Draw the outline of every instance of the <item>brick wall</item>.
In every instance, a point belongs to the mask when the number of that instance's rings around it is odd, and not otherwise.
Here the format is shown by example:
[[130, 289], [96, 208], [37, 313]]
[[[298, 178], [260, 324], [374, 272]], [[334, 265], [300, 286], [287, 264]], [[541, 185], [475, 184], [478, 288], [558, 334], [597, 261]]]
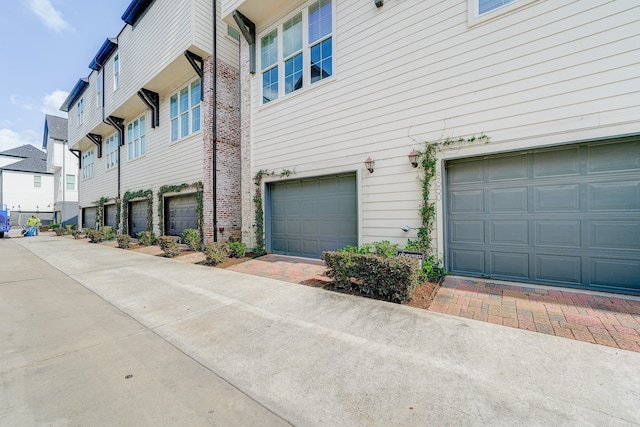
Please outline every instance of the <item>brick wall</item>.
[[255, 247], [255, 210], [253, 202], [256, 187], [253, 182], [253, 168], [251, 142], [251, 80], [249, 70], [249, 51], [247, 42], [241, 36], [240, 63], [240, 93], [241, 111], [240, 132], [242, 143], [241, 150], [242, 178], [242, 195], [241, 199], [242, 209], [242, 241], [246, 243], [249, 249]]
[[239, 72], [220, 60], [217, 63], [217, 130], [216, 158], [217, 225], [213, 225], [213, 162], [212, 93], [212, 57], [207, 57], [204, 64], [203, 89], [205, 94], [203, 104], [203, 211], [204, 222], [203, 226], [205, 241], [213, 241], [214, 235], [214, 226], [225, 231], [218, 231], [218, 241], [226, 241], [231, 237], [240, 238], [242, 223], [241, 190], [241, 170]]

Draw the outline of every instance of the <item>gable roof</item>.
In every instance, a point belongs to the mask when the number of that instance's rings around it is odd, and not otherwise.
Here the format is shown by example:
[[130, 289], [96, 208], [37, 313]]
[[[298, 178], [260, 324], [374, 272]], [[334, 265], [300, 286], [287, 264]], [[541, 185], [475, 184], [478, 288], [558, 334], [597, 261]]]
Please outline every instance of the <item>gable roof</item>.
[[45, 124], [43, 138], [43, 143], [42, 148], [45, 149], [47, 148], [47, 142], [49, 137], [53, 139], [66, 142], [68, 139], [68, 131], [67, 120], [68, 119], [51, 115], [45, 115]]
[[17, 161], [1, 168], [0, 170], [27, 172], [43, 174], [47, 174], [46, 153], [29, 144], [27, 144], [22, 146], [1, 152], [0, 151], [0, 156], [15, 157]]

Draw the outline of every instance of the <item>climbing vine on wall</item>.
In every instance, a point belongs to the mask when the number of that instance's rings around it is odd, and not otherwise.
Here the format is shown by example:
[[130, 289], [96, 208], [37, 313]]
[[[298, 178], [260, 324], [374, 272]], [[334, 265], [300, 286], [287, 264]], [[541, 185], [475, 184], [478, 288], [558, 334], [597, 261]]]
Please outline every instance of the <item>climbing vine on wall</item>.
[[422, 223], [418, 230], [417, 236], [418, 238], [417, 242], [411, 242], [417, 249], [426, 254], [428, 258], [426, 264], [428, 271], [429, 278], [435, 281], [441, 280], [444, 276], [444, 268], [441, 261], [433, 253], [433, 247], [431, 235], [435, 226], [436, 215], [435, 204], [430, 200], [431, 195], [430, 193], [433, 179], [436, 175], [437, 153], [442, 150], [451, 146], [483, 142], [488, 143], [491, 139], [486, 135], [483, 134], [478, 137], [474, 136], [467, 138], [449, 138], [435, 142], [424, 142], [424, 148], [419, 152], [419, 156], [422, 175], [421, 179], [422, 203], [420, 210], [421, 221]]
[[122, 213], [122, 218], [123, 234], [129, 234], [128, 225], [128, 214], [129, 216], [128, 202], [134, 199], [145, 198], [147, 201], [147, 225], [146, 229], [150, 231], [153, 229], [153, 205], [152, 190], [148, 189], [149, 190], [141, 190], [134, 192], [127, 191], [123, 196], [122, 205], [123, 206]]
[[[266, 254], [265, 237], [264, 210], [263, 208], [262, 181], [263, 177], [268, 176], [276, 176], [275, 172], [261, 169], [256, 174], [254, 177], [254, 184], [257, 186], [253, 200], [255, 211], [256, 243], [253, 251], [256, 256], [260, 256]], [[294, 172], [288, 169], [284, 169], [279, 173], [279, 177], [282, 178], [291, 176]]]
[[104, 206], [109, 199], [105, 197], [101, 197], [96, 203], [96, 227], [97, 229], [101, 228], [104, 224]]
[[204, 241], [203, 218], [203, 183], [199, 181], [191, 184], [167, 185], [161, 187], [158, 192], [158, 209], [157, 213], [158, 215], [160, 235], [164, 235], [165, 232], [164, 227], [164, 193], [179, 193], [188, 188], [194, 188], [197, 190], [195, 194], [196, 200], [196, 218], [197, 224], [200, 234], [201, 241]]

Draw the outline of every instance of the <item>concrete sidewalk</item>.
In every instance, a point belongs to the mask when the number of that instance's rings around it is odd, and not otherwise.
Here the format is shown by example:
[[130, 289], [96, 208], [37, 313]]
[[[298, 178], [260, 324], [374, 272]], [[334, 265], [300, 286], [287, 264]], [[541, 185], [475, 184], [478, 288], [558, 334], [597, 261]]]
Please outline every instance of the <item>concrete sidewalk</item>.
[[[36, 267], [7, 268], [0, 283], [0, 295], [5, 305], [17, 296], [6, 292], [13, 284], [38, 280], [50, 281], [53, 290], [82, 285], [137, 322], [138, 327], [161, 338], [206, 368], [212, 377], [222, 378], [245, 396], [292, 425], [405, 425], [640, 425], [640, 353], [606, 347], [407, 307], [264, 278], [142, 255], [98, 245], [79, 244], [69, 239], [42, 237], [0, 241], [0, 257], [12, 259], [11, 254], [20, 252], [33, 266], [50, 264], [59, 270], [44, 277]], [[70, 424], [86, 424], [83, 419], [76, 419]], [[87, 333], [101, 321], [93, 320]], [[264, 426], [279, 421], [264, 419]], [[98, 424], [110, 424], [110, 419], [102, 419]], [[4, 367], [7, 356], [4, 352], [1, 360]]]

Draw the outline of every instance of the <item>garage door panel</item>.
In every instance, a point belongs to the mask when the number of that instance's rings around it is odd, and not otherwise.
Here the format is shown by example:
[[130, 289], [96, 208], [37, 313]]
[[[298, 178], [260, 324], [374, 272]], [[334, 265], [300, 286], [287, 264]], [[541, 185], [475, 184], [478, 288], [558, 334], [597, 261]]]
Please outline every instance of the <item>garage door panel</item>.
[[474, 276], [508, 278], [545, 284], [556, 284], [602, 290], [608, 289], [640, 294], [640, 137], [629, 137], [615, 140], [585, 143], [520, 153], [510, 156], [500, 155], [473, 159], [447, 161], [446, 176], [446, 240], [447, 266], [451, 272]]
[[580, 171], [579, 152], [579, 147], [569, 149], [548, 151], [535, 153], [533, 158], [534, 172], [534, 177], [552, 177], [578, 175]]
[[505, 221], [491, 221], [491, 238], [490, 243], [495, 244], [522, 245], [529, 245], [529, 221], [525, 220], [509, 220]]
[[591, 210], [601, 211], [606, 210], [640, 210], [640, 182], [636, 182], [602, 183], [593, 184], [589, 185], [589, 205]]
[[268, 188], [269, 196], [267, 210], [269, 214], [268, 231], [271, 252], [283, 254], [319, 258], [323, 250], [336, 250], [342, 247], [357, 244], [357, 197], [355, 173], [346, 175], [314, 178], [308, 178], [287, 182], [269, 183]]
[[95, 229], [96, 227], [96, 208], [84, 208], [83, 211], [83, 227], [86, 228], [91, 228]]
[[463, 272], [481, 274], [486, 270], [485, 263], [485, 251], [481, 250], [476, 251], [470, 250], [453, 250], [451, 253], [452, 269], [458, 272]]
[[580, 284], [582, 281], [582, 258], [577, 256], [555, 255], [538, 255], [536, 258], [536, 264], [537, 278], [542, 280], [555, 282]]
[[590, 146], [587, 147], [588, 153], [588, 171], [591, 173], [610, 172], [614, 172], [626, 170], [640, 170], [640, 164], [637, 160], [640, 156], [640, 142], [634, 141], [623, 144], [606, 144]]
[[147, 201], [137, 201], [129, 203], [129, 221], [130, 229], [129, 231], [131, 236], [136, 237], [139, 232], [146, 231], [147, 227]]
[[580, 212], [580, 186], [576, 184], [574, 185], [567, 185], [545, 186], [536, 187], [534, 191], [534, 208], [535, 212], [571, 212]]
[[493, 158], [488, 161], [489, 181], [514, 180], [516, 179], [521, 180], [527, 178], [528, 168], [528, 160], [526, 156], [521, 155], [517, 156], [513, 156]]
[[619, 221], [597, 220], [589, 222], [589, 226], [591, 239], [591, 243], [590, 247], [595, 248], [605, 248], [615, 250], [621, 248], [636, 250], [640, 250], [640, 221]]
[[500, 252], [491, 252], [491, 258], [492, 268], [495, 274], [499, 276], [504, 276], [516, 278], [525, 278], [529, 277], [529, 257], [528, 253]]
[[458, 191], [452, 192], [450, 196], [451, 204], [451, 211], [454, 213], [480, 213], [484, 212], [484, 195], [483, 190], [473, 190], [471, 191]]
[[491, 211], [495, 213], [506, 212], [528, 212], [528, 187], [521, 187], [519, 188], [513, 188], [497, 189], [489, 191]]
[[636, 259], [614, 259], [592, 258], [590, 266], [591, 275], [594, 279], [593, 284], [598, 285], [621, 287], [625, 287], [640, 289], [640, 260]]
[[535, 221], [536, 239], [536, 245], [541, 246], [551, 246], [581, 248], [581, 224], [579, 220], [575, 221], [555, 221]]
[[459, 221], [453, 221], [451, 227], [452, 235], [451, 237], [453, 242], [478, 243], [485, 243], [485, 225], [484, 221], [479, 221], [461, 220]]
[[190, 195], [169, 197], [165, 201], [167, 208], [167, 224], [168, 226], [166, 231], [168, 235], [176, 236], [180, 236], [184, 229], [197, 229], [197, 203], [195, 195], [191, 194]]

